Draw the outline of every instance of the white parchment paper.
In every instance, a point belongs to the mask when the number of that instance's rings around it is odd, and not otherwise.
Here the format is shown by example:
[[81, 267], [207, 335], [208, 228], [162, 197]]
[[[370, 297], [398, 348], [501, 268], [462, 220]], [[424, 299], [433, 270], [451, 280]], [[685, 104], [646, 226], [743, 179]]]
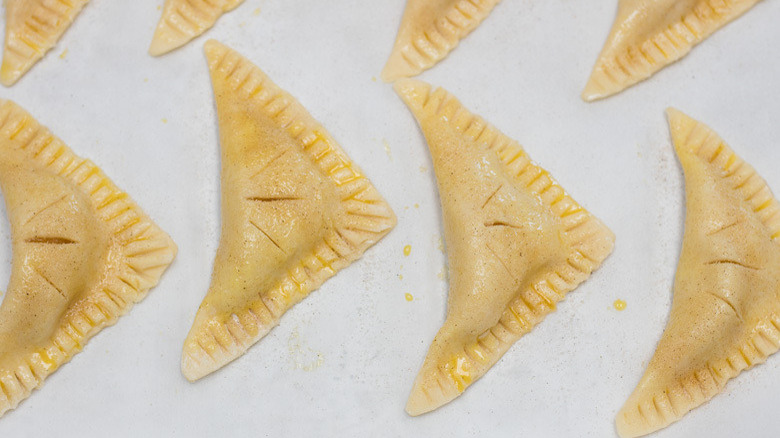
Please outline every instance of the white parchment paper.
[[[413, 379], [444, 316], [447, 290], [438, 198], [427, 147], [410, 113], [387, 85], [377, 79], [394, 40], [405, 0], [250, 0], [222, 18], [206, 36], [167, 56], [153, 59], [146, 53], [163, 0], [142, 1], [91, 1], [55, 49], [12, 89], [0, 89], [0, 97], [14, 99], [82, 156], [92, 159], [177, 241], [181, 253], [158, 287], [115, 326], [103, 331], [16, 410], [0, 418], [0, 436], [173, 436], [178, 437], [281, 436], [615, 437], [613, 417], [642, 375], [667, 320], [684, 216], [682, 174], [671, 147], [663, 109], [672, 105], [713, 126], [780, 194], [780, 55], [780, 2], [766, 0], [695, 49], [688, 57], [622, 94], [592, 105], [578, 98], [615, 16], [615, 0], [505, 0], [448, 58], [420, 78], [453, 91], [465, 105], [520, 142], [580, 202], [612, 228], [618, 237], [615, 252], [590, 280], [575, 291], [530, 334], [521, 339], [490, 372], [457, 400], [431, 414], [411, 419], [403, 410]], [[303, 103], [365, 171], [398, 214], [399, 226], [385, 239], [285, 315], [278, 327], [234, 364], [193, 385], [179, 374], [180, 348], [208, 286], [219, 230], [219, 155], [215, 109], [202, 44], [214, 37], [242, 52]], [[780, 356], [730, 381], [722, 394], [655, 437], [768, 437], [780, 435]], [[10, 271], [9, 225], [3, 217], [0, 221], [0, 283], [5, 285]], [[613, 309], [615, 299], [626, 300], [626, 311]]]

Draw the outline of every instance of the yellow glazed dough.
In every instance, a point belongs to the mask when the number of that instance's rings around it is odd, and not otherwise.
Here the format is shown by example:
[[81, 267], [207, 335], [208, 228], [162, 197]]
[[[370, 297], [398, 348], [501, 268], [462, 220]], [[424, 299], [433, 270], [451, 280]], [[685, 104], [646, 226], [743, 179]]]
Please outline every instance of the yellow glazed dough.
[[450, 290], [446, 322], [436, 336], [415, 382], [406, 409], [410, 415], [423, 414], [451, 401], [495, 364], [514, 342], [530, 330], [555, 308], [556, 304], [588, 277], [613, 249], [614, 236], [602, 223], [578, 204], [541, 168], [532, 162], [521, 146], [466, 110], [455, 98], [442, 89], [432, 90], [430, 85], [404, 78], [396, 83], [396, 90], [417, 118], [430, 148], [440, 193], [449, 268]]
[[53, 47], [81, 10], [87, 4], [89, 0], [5, 0], [6, 16], [6, 36], [2, 67], [0, 67], [0, 81], [7, 86], [12, 85], [23, 75]]
[[369, 181], [347, 156], [323, 127], [290, 95], [275, 85], [262, 71], [236, 52], [215, 41], [208, 41], [205, 47], [217, 105], [222, 156], [222, 235], [215, 261], [211, 286], [199, 309], [183, 350], [182, 371], [189, 380], [196, 380], [218, 369], [238, 357], [273, 328], [285, 312], [332, 276], [355, 260], [393, 228], [396, 222], [393, 212]]
[[45, 378], [81, 350], [91, 337], [123, 315], [153, 287], [175, 256], [176, 248], [168, 236], [157, 227], [125, 193], [121, 191], [92, 163], [76, 156], [57, 138], [14, 103], [4, 100], [0, 105], [0, 182], [6, 202], [12, 233], [13, 263], [8, 291], [0, 307], [0, 414], [14, 408], [36, 388], [41, 386]]
[[382, 79], [390, 83], [398, 78], [414, 76], [431, 67], [441, 60], [457, 46], [458, 42], [476, 28], [488, 15], [500, 0], [408, 0], [392, 53], [382, 73]]
[[708, 127], [675, 110], [669, 110], [672, 138], [685, 174], [686, 188], [686, 215], [684, 239], [675, 281], [671, 313], [664, 333], [642, 379], [617, 416], [616, 423], [621, 438], [641, 436], [665, 427], [722, 391], [727, 381], [776, 352], [780, 343], [780, 207], [761, 177], [741, 159]]
[[151, 55], [158, 56], [169, 52], [184, 45], [213, 26], [221, 15], [232, 10], [240, 5], [245, 0], [166, 0], [161, 18], [157, 26], [149, 51]]
[[613, 95], [649, 77], [666, 66], [683, 57], [695, 46], [717, 30], [755, 5], [760, 0], [619, 0], [617, 18], [605, 45], [598, 59], [582, 96], [585, 101], [592, 101]]

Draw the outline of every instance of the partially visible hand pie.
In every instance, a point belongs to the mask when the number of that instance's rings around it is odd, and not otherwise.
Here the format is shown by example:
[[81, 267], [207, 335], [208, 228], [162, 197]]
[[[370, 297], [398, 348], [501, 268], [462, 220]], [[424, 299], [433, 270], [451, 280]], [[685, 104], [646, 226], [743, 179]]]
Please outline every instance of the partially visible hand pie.
[[440, 61], [452, 50], [456, 47], [459, 41], [470, 33], [485, 19], [500, 0], [407, 0], [406, 8], [391, 55], [382, 73], [382, 79], [390, 83], [398, 78], [414, 76], [431, 67]]
[[157, 56], [162, 55], [181, 47], [213, 26], [221, 15], [232, 10], [240, 5], [245, 0], [166, 0], [163, 9], [162, 15], [155, 32], [149, 51], [150, 55]]
[[182, 371], [189, 380], [196, 380], [218, 369], [240, 356], [274, 327], [285, 312], [328, 279], [355, 260], [396, 225], [395, 214], [373, 186], [328, 133], [293, 97], [277, 86], [258, 68], [236, 52], [215, 41], [208, 41], [205, 47], [216, 100], [222, 153], [222, 235], [215, 261], [211, 286], [199, 309], [183, 350]]
[[543, 319], [565, 295], [586, 279], [612, 251], [615, 238], [608, 228], [571, 198], [545, 170], [533, 163], [519, 144], [469, 112], [451, 95], [442, 89], [433, 90], [426, 83], [406, 79], [397, 81], [395, 88], [417, 118], [430, 148], [441, 199], [449, 269], [450, 289], [446, 321], [434, 339], [410, 396], [406, 410], [413, 416], [433, 410], [457, 397], [471, 384], [487, 372], [517, 340]]
[[780, 206], [763, 179], [708, 127], [675, 110], [668, 111], [674, 145], [685, 174], [686, 190], [686, 218], [682, 250], [675, 280], [671, 313], [664, 333], [642, 379], [617, 416], [616, 423], [620, 437], [638, 437], [665, 427], [722, 391], [727, 381], [776, 352], [780, 344]]
[[617, 18], [605, 45], [598, 59], [582, 96], [585, 101], [592, 101], [613, 95], [649, 77], [666, 66], [682, 58], [697, 44], [705, 39], [717, 30], [755, 5], [760, 0], [619, 0]]
[[23, 75], [53, 47], [89, 0], [5, 0], [6, 16], [5, 26], [6, 30], [5, 44], [2, 65], [0, 69], [0, 81], [6, 86], [12, 85]]
[[41, 386], [45, 378], [81, 350], [91, 337], [123, 315], [155, 285], [176, 254], [176, 247], [169, 237], [155, 225], [127, 195], [119, 189], [92, 163], [77, 156], [21, 108], [8, 100], [0, 103], [0, 182], [6, 202], [12, 232], [13, 264], [8, 290], [0, 308], [0, 414], [14, 408], [35, 389]]

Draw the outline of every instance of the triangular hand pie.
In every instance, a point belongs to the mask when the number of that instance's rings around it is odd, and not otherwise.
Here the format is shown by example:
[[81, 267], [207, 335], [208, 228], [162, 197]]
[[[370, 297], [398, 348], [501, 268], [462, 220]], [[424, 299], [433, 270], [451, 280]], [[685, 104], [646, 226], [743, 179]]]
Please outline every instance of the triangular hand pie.
[[431, 67], [440, 61], [457, 46], [458, 42], [470, 33], [485, 19], [500, 0], [407, 0], [406, 8], [391, 55], [382, 73], [382, 79], [390, 83], [398, 78], [414, 76]]
[[215, 41], [208, 41], [205, 47], [216, 99], [222, 154], [222, 235], [215, 261], [211, 285], [184, 345], [182, 364], [183, 373], [190, 380], [199, 379], [237, 358], [272, 329], [287, 310], [357, 258], [393, 228], [396, 222], [393, 212], [369, 181], [351, 161], [327, 132], [293, 97], [277, 86], [258, 68], [236, 52]]
[[582, 96], [585, 101], [592, 101], [613, 95], [649, 77], [666, 66], [682, 58], [697, 44], [705, 39], [717, 30], [755, 5], [760, 0], [732, 0], [728, 1], [694, 0], [619, 0], [617, 18], [605, 45], [598, 59]]
[[163, 9], [162, 15], [155, 32], [149, 51], [150, 55], [157, 56], [162, 55], [181, 47], [213, 26], [221, 15], [238, 7], [245, 0], [166, 0]]
[[13, 265], [8, 291], [0, 307], [0, 414], [14, 408], [36, 388], [40, 387], [46, 377], [79, 352], [91, 337], [123, 315], [153, 287], [175, 256], [176, 248], [168, 236], [157, 227], [125, 193], [121, 191], [92, 163], [77, 156], [15, 103], [5, 101], [0, 103], [0, 182], [5, 198], [12, 231]]
[[776, 352], [780, 343], [780, 212], [780, 206], [761, 177], [741, 159], [708, 127], [675, 110], [669, 110], [672, 138], [685, 174], [686, 190], [686, 218], [682, 250], [676, 275], [671, 313], [666, 328], [644, 375], [615, 420], [621, 437], [641, 436], [665, 427], [722, 391], [727, 381]]
[[0, 80], [4, 85], [9, 86], [13, 84], [44, 56], [47, 51], [53, 47], [89, 0], [70, 0], [66, 1], [44, 0], [5, 0], [6, 14], [6, 32], [5, 45], [2, 66], [0, 70]]
[[416, 117], [428, 142], [437, 178], [442, 207], [449, 268], [450, 289], [446, 321], [434, 340], [415, 383], [406, 409], [409, 414], [418, 415], [432, 410], [454, 399], [498, 361], [511, 345], [543, 319], [565, 295], [586, 279], [612, 251], [615, 236], [602, 223], [578, 204], [541, 168], [532, 162], [519, 144], [469, 112], [452, 96], [442, 89], [432, 90], [426, 83], [405, 79], [397, 82], [395, 88]]
[[667, 326], [644, 376], [616, 418], [618, 430], [622, 437], [640, 436], [667, 426], [720, 392], [728, 380], [777, 351], [780, 341], [780, 241], [780, 206], [761, 177], [741, 159], [708, 127], [671, 108], [669, 114], [673, 142], [685, 174], [687, 209], [683, 245], [675, 281], [672, 308]]

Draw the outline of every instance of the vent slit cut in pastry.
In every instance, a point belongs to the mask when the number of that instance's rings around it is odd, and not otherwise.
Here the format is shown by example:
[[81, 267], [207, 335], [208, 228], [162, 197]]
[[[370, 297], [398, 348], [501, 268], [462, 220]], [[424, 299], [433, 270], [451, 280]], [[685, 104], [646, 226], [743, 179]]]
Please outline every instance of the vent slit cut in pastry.
[[613, 95], [649, 77], [668, 65], [685, 56], [695, 46], [716, 31], [754, 6], [760, 0], [619, 0], [617, 17], [606, 43], [598, 59], [581, 97], [587, 101], [593, 101]]
[[289, 94], [277, 86], [259, 69], [238, 53], [215, 41], [208, 41], [205, 46], [217, 107], [222, 155], [222, 232], [209, 291], [199, 309], [183, 350], [182, 371], [189, 380], [196, 380], [218, 369], [240, 356], [274, 327], [285, 312], [336, 273], [350, 264], [393, 228], [396, 222], [394, 213], [370, 182], [323, 127]]
[[418, 415], [433, 410], [457, 397], [501, 358], [511, 345], [543, 319], [565, 295], [586, 279], [613, 250], [614, 237], [610, 230], [571, 198], [545, 170], [533, 163], [520, 145], [465, 109], [457, 99], [442, 89], [432, 90], [428, 84], [408, 79], [396, 81], [395, 88], [417, 119], [430, 148], [440, 194], [449, 267], [450, 288], [446, 321], [436, 336], [416, 380], [406, 408], [409, 414]]
[[14, 408], [36, 388], [40, 387], [46, 377], [79, 352], [91, 337], [123, 315], [155, 285], [176, 254], [176, 247], [169, 237], [154, 224], [128, 196], [114, 185], [96, 165], [79, 157], [22, 109], [10, 101], [1, 101], [0, 108], [0, 180], [11, 225], [13, 260], [10, 282], [0, 309], [0, 415]]
[[88, 0], [5, 0], [6, 14], [6, 33], [3, 60], [0, 69], [0, 81], [6, 86], [13, 85], [20, 78], [53, 47], [73, 21], [83, 7], [87, 4]]
[[238, 7], [245, 0], [166, 0], [163, 9], [162, 15], [155, 32], [149, 51], [150, 55], [157, 56], [162, 55], [181, 47], [213, 26], [221, 15]]
[[655, 353], [638, 385], [618, 414], [616, 424], [621, 437], [641, 436], [665, 427], [722, 391], [727, 381], [746, 369], [763, 362], [780, 348], [780, 206], [763, 179], [709, 128], [676, 110], [670, 109], [668, 113], [673, 142], [685, 175], [686, 193], [686, 214], [684, 238], [674, 286], [674, 295], [669, 320]]
[[408, 0], [392, 53], [382, 73], [382, 79], [389, 83], [399, 78], [414, 76], [431, 67], [440, 61], [457, 46], [458, 42], [469, 34], [485, 19], [500, 0]]

